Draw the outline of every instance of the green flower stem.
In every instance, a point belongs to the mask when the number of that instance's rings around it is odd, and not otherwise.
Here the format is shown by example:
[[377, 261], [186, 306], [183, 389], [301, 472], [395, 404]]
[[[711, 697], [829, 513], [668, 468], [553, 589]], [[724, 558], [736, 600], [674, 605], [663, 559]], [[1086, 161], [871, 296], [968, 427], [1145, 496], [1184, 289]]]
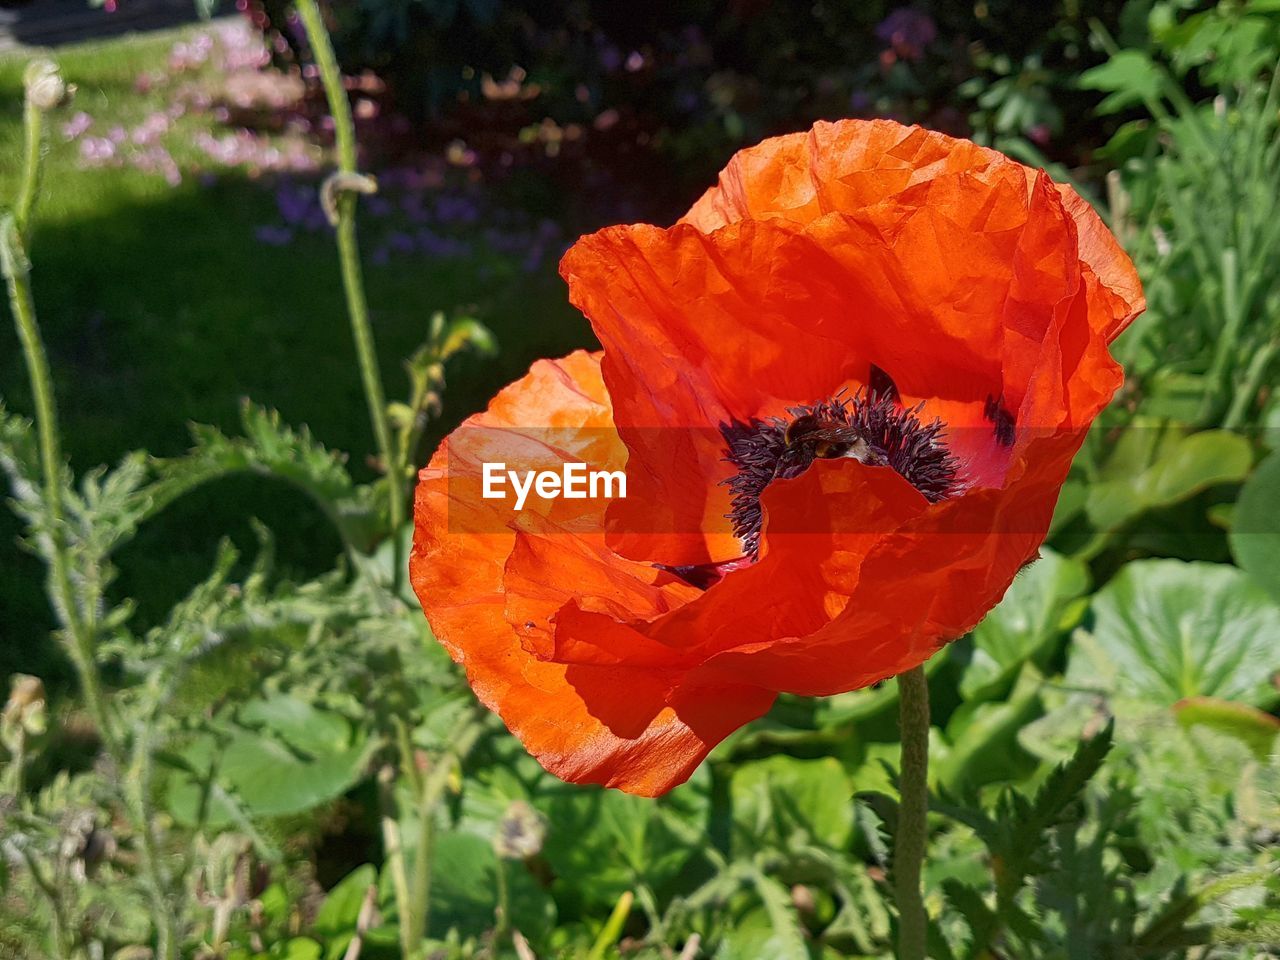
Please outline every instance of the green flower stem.
[[29, 98], [24, 101], [24, 144], [25, 150], [23, 174], [18, 197], [14, 211], [15, 224], [19, 234], [25, 234], [38, 192], [41, 173], [40, 154], [42, 147], [43, 112]]
[[[50, 581], [55, 610], [67, 641], [66, 647], [81, 686], [89, 714], [105, 743], [114, 746], [114, 732], [106, 712], [94, 660], [92, 632], [83, 621], [71, 579], [63, 532], [64, 518], [61, 445], [49, 364], [38, 326], [31, 292], [28, 260], [15, 220], [0, 221], [0, 265], [7, 283], [9, 298], [32, 387], [48, 529], [42, 532], [49, 538]], [[39, 135], [39, 123], [33, 129]]]
[[32, 880], [50, 904], [52, 922], [50, 936], [59, 956], [68, 957], [73, 956], [74, 944], [61, 890], [57, 884], [47, 877], [29, 846], [22, 844], [19, 848]]
[[[25, 164], [19, 196], [13, 216], [0, 219], [0, 270], [4, 275], [34, 397], [47, 527], [42, 533], [49, 538], [50, 581], [54, 605], [87, 708], [108, 753], [119, 763], [127, 755], [106, 708], [94, 652], [95, 630], [91, 615], [81, 610], [73, 584], [65, 536], [64, 471], [54, 389], [47, 356], [38, 325], [30, 283], [30, 268], [23, 239], [37, 200], [43, 144], [43, 112], [28, 95], [24, 112]], [[128, 806], [142, 850], [142, 869], [152, 894], [159, 960], [177, 960], [176, 929], [165, 891], [149, 797], [151, 756], [149, 730], [144, 730], [138, 749], [146, 776], [124, 787]]]
[[[404, 560], [399, 531], [405, 520], [405, 470], [393, 441], [364, 287], [356, 231], [356, 194], [350, 189], [337, 189], [335, 198], [336, 234], [342, 279], [351, 327], [373, 430], [387, 478], [391, 532], [395, 553], [395, 584], [398, 588], [404, 575]], [[336, 58], [317, 0], [297, 0], [296, 9], [302, 20], [320, 76], [334, 126], [339, 176], [358, 177], [356, 140], [350, 105]]]
[[495, 913], [495, 926], [491, 936], [492, 954], [497, 957], [500, 949], [499, 945], [505, 942], [509, 935], [511, 929], [510, 918], [510, 896], [508, 876], [508, 864], [506, 859], [500, 856], [496, 860], [496, 895], [497, 901]]
[[416, 949], [427, 933], [430, 895], [430, 868], [434, 815], [454, 767], [460, 764], [471, 751], [483, 730], [483, 723], [478, 714], [469, 713], [450, 739], [451, 749], [440, 757], [424, 779], [418, 805], [418, 835], [414, 858], [407, 916], [401, 918], [406, 929], [404, 936], [409, 948]]
[[893, 862], [893, 873], [899, 924], [897, 960], [926, 960], [927, 918], [921, 890], [921, 878], [927, 831], [927, 791], [928, 739], [930, 722], [928, 685], [923, 665], [899, 675], [901, 758], [900, 783], [900, 801]]

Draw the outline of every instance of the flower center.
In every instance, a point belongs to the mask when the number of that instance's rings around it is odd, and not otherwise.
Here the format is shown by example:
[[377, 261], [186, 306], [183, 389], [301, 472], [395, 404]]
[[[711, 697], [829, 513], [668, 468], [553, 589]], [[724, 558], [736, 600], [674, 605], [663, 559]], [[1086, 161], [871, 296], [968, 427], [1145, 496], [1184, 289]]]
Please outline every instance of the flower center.
[[926, 425], [918, 416], [922, 405], [908, 410], [899, 403], [891, 382], [887, 390], [876, 384], [850, 398], [839, 395], [812, 405], [789, 408], [787, 416], [727, 424], [720, 428], [727, 444], [727, 458], [737, 469], [737, 473], [724, 482], [731, 488], [731, 526], [750, 559], [757, 558], [764, 519], [759, 497], [773, 480], [798, 477], [817, 459], [851, 458], [865, 464], [891, 467], [932, 503], [945, 499], [959, 491], [958, 462], [945, 443], [943, 423], [937, 419]]

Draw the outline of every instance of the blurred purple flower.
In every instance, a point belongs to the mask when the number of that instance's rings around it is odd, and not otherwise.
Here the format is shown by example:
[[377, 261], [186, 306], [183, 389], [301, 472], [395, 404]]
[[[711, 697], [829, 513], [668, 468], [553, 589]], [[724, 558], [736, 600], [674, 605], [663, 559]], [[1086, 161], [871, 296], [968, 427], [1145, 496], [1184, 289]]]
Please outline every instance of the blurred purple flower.
[[285, 181], [276, 188], [275, 197], [278, 210], [285, 224], [293, 226], [305, 223], [312, 208], [317, 202], [312, 190]]
[[254, 232], [255, 238], [261, 243], [272, 246], [285, 246], [292, 242], [294, 235], [289, 228], [277, 225], [263, 225], [256, 228]]
[[135, 144], [146, 145], [153, 143], [169, 130], [171, 123], [169, 116], [163, 112], [153, 112], [140, 124], [132, 130], [131, 138]]
[[92, 116], [80, 110], [71, 119], [62, 126], [63, 137], [68, 141], [76, 139], [89, 130], [93, 123]]
[[889, 46], [899, 58], [912, 61], [922, 58], [925, 48], [937, 37], [937, 29], [934, 21], [928, 14], [910, 7], [900, 7], [892, 11], [877, 27], [875, 33], [877, 38]]
[[597, 56], [601, 67], [607, 74], [615, 72], [623, 65], [623, 56], [621, 50], [611, 43], [600, 43], [598, 38]]
[[473, 223], [480, 217], [480, 212], [474, 201], [462, 196], [443, 196], [438, 199], [435, 205], [435, 218], [442, 223], [457, 223], [468, 224]]
[[102, 165], [113, 159], [116, 151], [116, 146], [111, 140], [104, 137], [87, 137], [80, 142], [80, 152], [82, 161], [90, 165]]

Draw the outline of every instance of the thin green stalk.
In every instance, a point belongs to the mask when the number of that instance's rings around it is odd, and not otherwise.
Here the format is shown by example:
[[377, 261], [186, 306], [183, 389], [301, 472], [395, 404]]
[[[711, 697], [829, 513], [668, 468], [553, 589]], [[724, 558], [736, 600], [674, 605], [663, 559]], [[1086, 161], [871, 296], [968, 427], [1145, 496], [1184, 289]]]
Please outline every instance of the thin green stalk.
[[[356, 231], [356, 196], [352, 189], [337, 189], [334, 204], [335, 224], [341, 274], [350, 322], [374, 435], [387, 476], [389, 516], [395, 555], [394, 575], [396, 588], [402, 583], [404, 561], [399, 532], [405, 518], [405, 471], [393, 441], [364, 287]], [[359, 177], [355, 131], [347, 95], [337, 61], [317, 0], [297, 0], [296, 8], [302, 20], [320, 76], [334, 125], [339, 175], [346, 178]]]
[[1230, 407], [1222, 423], [1224, 429], [1232, 430], [1240, 428], [1247, 417], [1250, 408], [1266, 380], [1272, 362], [1280, 350], [1280, 341], [1271, 341], [1256, 352], [1246, 371], [1243, 381], [1236, 390]]
[[630, 891], [626, 891], [621, 895], [607, 921], [594, 942], [587, 956], [587, 960], [603, 960], [607, 951], [616, 944], [622, 933], [623, 928], [630, 914], [634, 899], [634, 894]]
[[41, 174], [40, 152], [42, 148], [43, 111], [28, 98], [24, 101], [24, 139], [25, 153], [22, 179], [14, 211], [15, 224], [19, 234], [25, 234], [38, 192]]
[[418, 839], [415, 851], [410, 894], [409, 915], [401, 921], [408, 926], [408, 943], [415, 949], [427, 933], [430, 895], [430, 868], [434, 813], [455, 765], [460, 764], [474, 746], [482, 731], [482, 723], [473, 715], [469, 715], [462, 727], [451, 739], [452, 749], [438, 760], [424, 780], [418, 806]]
[[13, 220], [0, 221], [0, 267], [7, 283], [9, 298], [33, 393], [47, 523], [46, 533], [51, 543], [48, 553], [53, 604], [67, 641], [66, 647], [81, 686], [87, 709], [105, 743], [113, 742], [113, 732], [104, 706], [99, 680], [93, 660], [93, 636], [83, 621], [71, 579], [64, 539], [64, 514], [62, 480], [62, 458], [50, 369], [36, 318], [30, 283], [29, 268], [21, 237]]
[[927, 829], [927, 789], [928, 739], [930, 719], [928, 686], [924, 669], [921, 665], [899, 676], [901, 744], [900, 799], [893, 865], [895, 896], [899, 917], [897, 960], [926, 960], [927, 916], [921, 890], [921, 879]]
[[500, 951], [499, 945], [506, 941], [511, 928], [510, 921], [510, 901], [507, 859], [498, 856], [496, 865], [497, 901], [495, 913], [495, 927], [492, 934], [491, 942], [492, 946], [491, 955], [497, 957]]
[[154, 833], [155, 817], [151, 802], [154, 776], [154, 752], [151, 741], [153, 722], [141, 724], [136, 734], [129, 780], [125, 787], [127, 802], [134, 821], [140, 844], [143, 869], [151, 897], [157, 941], [156, 956], [165, 960], [177, 960], [176, 930], [173, 921], [173, 911], [167, 892], [168, 884], [160, 861], [157, 839]]
[[402, 836], [397, 818], [394, 794], [395, 783], [394, 768], [388, 766], [379, 775], [378, 780], [381, 808], [381, 827], [386, 865], [391, 874], [399, 922], [398, 927], [402, 955], [407, 958], [412, 956], [416, 943], [410, 939], [408, 919], [412, 911], [411, 897], [405, 868]]
[[[28, 87], [25, 115], [25, 167], [15, 215], [0, 220], [0, 271], [5, 275], [10, 301], [32, 387], [44, 494], [52, 597], [87, 709], [109, 754], [119, 762], [125, 754], [105, 705], [94, 652], [95, 629], [80, 608], [72, 580], [64, 528], [63, 464], [55, 398], [47, 354], [39, 331], [30, 284], [30, 269], [23, 238], [38, 195], [43, 134], [43, 110], [36, 104]], [[159, 908], [164, 902], [162, 877], [155, 852], [154, 820], [145, 804], [129, 804], [143, 849], [143, 868]], [[177, 946], [173, 918], [167, 908], [156, 910], [157, 954], [160, 960], [177, 960]]]

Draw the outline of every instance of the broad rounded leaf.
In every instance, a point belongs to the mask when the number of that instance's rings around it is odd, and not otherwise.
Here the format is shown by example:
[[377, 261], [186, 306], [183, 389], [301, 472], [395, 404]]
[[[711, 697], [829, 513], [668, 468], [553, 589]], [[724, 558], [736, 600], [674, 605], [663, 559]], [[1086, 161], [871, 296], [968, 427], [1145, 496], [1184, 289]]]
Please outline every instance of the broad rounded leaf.
[[497, 871], [505, 868], [510, 900], [511, 923], [531, 938], [538, 939], [546, 935], [555, 924], [556, 912], [553, 899], [536, 881], [522, 863], [500, 863], [490, 842], [474, 834], [452, 832], [439, 835], [433, 844], [431, 871], [430, 927], [438, 936], [453, 928], [464, 936], [478, 936], [495, 926], [498, 884]]
[[1068, 670], [1069, 683], [1102, 689], [1116, 698], [1166, 707], [1188, 697], [1211, 696], [1265, 707], [1277, 697], [1270, 680], [1280, 668], [1280, 609], [1241, 570], [1227, 565], [1173, 560], [1148, 560], [1130, 563], [1094, 597], [1092, 630], [1077, 635]]
[[369, 887], [377, 883], [378, 875], [376, 868], [368, 863], [352, 871], [329, 891], [316, 915], [313, 925], [314, 932], [326, 939], [355, 930], [363, 902]]
[[1280, 602], [1280, 451], [1265, 459], [1243, 488], [1236, 504], [1232, 519], [1230, 542], [1233, 556], [1246, 573], [1275, 599]]
[[1041, 558], [1019, 574], [1001, 601], [973, 632], [974, 653], [961, 679], [960, 692], [966, 700], [991, 698], [1007, 690], [1023, 663], [1048, 653], [1056, 646], [1053, 642], [1078, 619], [1080, 604], [1071, 603], [1084, 593], [1089, 583], [1088, 570], [1082, 562], [1043, 548]]
[[1184, 700], [1175, 705], [1174, 710], [1179, 722], [1186, 726], [1202, 725], [1234, 737], [1245, 743], [1259, 760], [1266, 761], [1272, 754], [1277, 736], [1280, 732], [1280, 720], [1271, 714], [1246, 705], [1209, 697], [1196, 697]]

